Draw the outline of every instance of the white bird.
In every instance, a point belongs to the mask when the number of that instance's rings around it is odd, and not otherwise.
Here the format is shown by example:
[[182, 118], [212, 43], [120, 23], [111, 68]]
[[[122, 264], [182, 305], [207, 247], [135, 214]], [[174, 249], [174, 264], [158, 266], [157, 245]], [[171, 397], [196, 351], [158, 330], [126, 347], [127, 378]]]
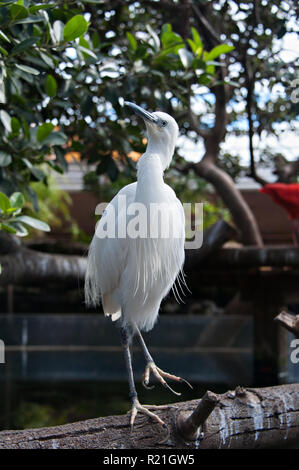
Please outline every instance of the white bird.
[[[139, 160], [137, 166], [137, 182], [125, 186], [110, 202], [97, 226], [89, 251], [85, 285], [85, 296], [87, 305], [97, 306], [101, 301], [105, 315], [109, 315], [120, 324], [121, 338], [124, 349], [132, 407], [130, 423], [132, 431], [135, 418], [138, 411], [146, 414], [167, 428], [164, 422], [147, 408], [160, 408], [149, 405], [142, 406], [139, 402], [135, 387], [129, 346], [132, 338], [136, 333], [147, 361], [142, 383], [147, 389], [151, 372], [167, 388], [179, 395], [170, 388], [164, 377], [189, 384], [185, 380], [163, 371], [157, 367], [144, 342], [140, 330], [148, 331], [152, 328], [157, 318], [161, 302], [172, 287], [177, 294], [176, 281], [185, 283], [182, 269], [184, 261], [185, 219], [183, 207], [172, 189], [163, 181], [163, 174], [170, 164], [178, 135], [178, 126], [175, 120], [168, 114], [161, 112], [150, 113], [133, 103], [125, 102], [133, 111], [144, 119], [148, 134], [148, 142], [146, 151]], [[111, 234], [105, 237], [101, 235], [110, 223], [114, 226]], [[139, 236], [136, 236], [136, 209], [139, 210]], [[119, 237], [119, 230], [127, 227], [127, 232]], [[130, 227], [135, 229], [132, 236], [129, 232]]]

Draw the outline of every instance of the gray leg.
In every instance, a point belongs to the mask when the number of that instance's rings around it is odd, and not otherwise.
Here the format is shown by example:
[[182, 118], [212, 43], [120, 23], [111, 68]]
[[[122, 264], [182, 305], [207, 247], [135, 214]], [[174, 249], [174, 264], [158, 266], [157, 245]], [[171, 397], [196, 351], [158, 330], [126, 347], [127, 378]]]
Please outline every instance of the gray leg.
[[133, 373], [131, 355], [129, 345], [129, 335], [128, 331], [126, 327], [121, 327], [120, 331], [121, 339], [121, 343], [124, 349], [124, 355], [127, 374], [129, 385], [129, 394], [132, 405], [134, 400], [134, 399], [138, 397], [136, 392]]
[[131, 432], [132, 432], [136, 415], [137, 415], [138, 411], [142, 412], [156, 421], [166, 429], [168, 429], [165, 423], [155, 414], [151, 412], [148, 408], [157, 409], [166, 407], [161, 407], [153, 405], [146, 405], [142, 406], [139, 402], [135, 386], [132, 365], [130, 350], [129, 345], [129, 340], [130, 336], [126, 327], [121, 327], [120, 331], [121, 335], [121, 341], [124, 351], [125, 363], [128, 377], [130, 398], [132, 407], [131, 410], [131, 416], [130, 420]]
[[150, 373], [152, 372], [153, 374], [163, 386], [172, 392], [177, 395], [181, 395], [182, 394], [173, 390], [164, 379], [163, 377], [168, 378], [175, 381], [182, 382], [186, 383], [190, 388], [192, 388], [191, 384], [184, 379], [168, 373], [164, 371], [157, 367], [151, 355], [148, 350], [140, 331], [136, 324], [134, 325], [136, 333], [142, 349], [145, 358], [146, 364], [146, 368], [143, 377], [142, 383], [145, 388], [149, 389], [154, 387], [149, 387], [149, 383]]

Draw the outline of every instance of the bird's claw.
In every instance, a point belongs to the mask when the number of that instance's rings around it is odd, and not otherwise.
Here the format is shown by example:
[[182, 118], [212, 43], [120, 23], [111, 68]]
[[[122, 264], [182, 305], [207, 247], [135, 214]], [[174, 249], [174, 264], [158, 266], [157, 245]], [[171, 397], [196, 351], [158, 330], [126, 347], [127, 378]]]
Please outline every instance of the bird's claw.
[[131, 410], [130, 422], [130, 426], [131, 434], [132, 434], [134, 427], [135, 418], [136, 418], [138, 412], [140, 412], [148, 416], [152, 419], [160, 424], [167, 432], [166, 440], [168, 439], [170, 432], [168, 427], [164, 421], [157, 415], [155, 413], [151, 412], [149, 408], [154, 409], [163, 409], [168, 408], [168, 405], [141, 405], [138, 399], [134, 397]]
[[142, 378], [142, 385], [148, 390], [150, 390], [154, 388], [154, 385], [150, 386], [149, 385], [150, 372], [150, 368], [148, 367], [146, 367], [145, 371]]
[[155, 388], [155, 385], [152, 385], [150, 386], [148, 381], [143, 380], [142, 383], [142, 384], [144, 387], [145, 388], [148, 390], [151, 390]]
[[172, 380], [180, 382], [185, 383], [191, 388], [193, 388], [190, 383], [186, 381], [186, 380], [166, 372], [157, 367], [153, 361], [151, 361], [147, 363], [144, 374], [143, 375], [142, 382], [143, 386], [147, 389], [150, 389], [154, 387], [149, 387], [149, 383], [150, 373], [152, 372], [153, 374], [162, 385], [176, 395], [180, 397], [181, 393], [177, 392], [170, 387], [163, 377], [168, 378]]

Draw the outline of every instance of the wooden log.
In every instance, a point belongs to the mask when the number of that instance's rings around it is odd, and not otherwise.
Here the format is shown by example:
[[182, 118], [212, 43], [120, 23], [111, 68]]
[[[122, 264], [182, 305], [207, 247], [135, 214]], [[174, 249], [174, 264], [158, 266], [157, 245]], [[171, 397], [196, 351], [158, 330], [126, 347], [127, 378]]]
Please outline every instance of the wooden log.
[[203, 264], [204, 266], [221, 268], [222, 267], [236, 267], [240, 268], [265, 266], [274, 267], [299, 267], [299, 248], [291, 246], [269, 246], [260, 248], [258, 247], [249, 247], [236, 248], [228, 248], [215, 251], [212, 256], [205, 260]]
[[0, 277], [0, 286], [6, 286], [11, 284], [15, 285], [30, 286], [42, 286], [50, 284], [59, 284], [63, 283], [65, 287], [78, 285], [79, 280], [83, 281], [84, 279], [87, 261], [86, 258], [79, 256], [51, 254], [44, 253], [29, 249], [22, 246], [13, 253], [6, 254], [0, 257], [0, 263], [2, 267], [2, 273]]
[[201, 247], [197, 249], [193, 250], [190, 249], [186, 250], [186, 256], [185, 269], [191, 269], [200, 263], [206, 258], [222, 246], [226, 242], [234, 238], [238, 235], [238, 231], [224, 220], [220, 220], [212, 225], [206, 230], [204, 231], [203, 238], [203, 243]]
[[299, 444], [299, 384], [290, 384], [266, 388], [254, 389], [245, 389], [240, 387], [217, 396], [216, 405], [204, 423], [199, 439], [194, 441], [186, 441], [177, 431], [177, 420], [178, 414], [184, 412], [190, 414], [199, 404], [201, 400], [196, 400], [169, 405], [168, 409], [159, 410], [155, 411], [168, 425], [170, 432], [169, 437], [165, 443], [165, 430], [158, 424], [153, 422], [143, 415], [137, 416], [133, 434], [130, 434], [129, 417], [125, 415], [100, 418], [53, 427], [18, 431], [0, 431], [0, 449], [80, 448], [127, 449], [137, 448], [152, 449], [162, 448], [183, 449], [216, 449], [221, 448], [244, 449], [281, 447]]

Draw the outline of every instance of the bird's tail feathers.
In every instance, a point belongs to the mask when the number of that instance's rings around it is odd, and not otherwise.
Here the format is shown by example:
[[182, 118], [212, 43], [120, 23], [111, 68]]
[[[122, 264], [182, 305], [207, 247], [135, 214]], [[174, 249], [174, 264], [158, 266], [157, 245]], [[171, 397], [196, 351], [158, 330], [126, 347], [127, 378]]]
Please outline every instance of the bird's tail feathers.
[[85, 277], [85, 284], [84, 288], [85, 296], [85, 302], [87, 306], [95, 307], [101, 302], [100, 289], [99, 280], [98, 282], [99, 277], [97, 271], [97, 266], [95, 258], [95, 253], [93, 245], [93, 241], [90, 246], [88, 255], [86, 272]]

